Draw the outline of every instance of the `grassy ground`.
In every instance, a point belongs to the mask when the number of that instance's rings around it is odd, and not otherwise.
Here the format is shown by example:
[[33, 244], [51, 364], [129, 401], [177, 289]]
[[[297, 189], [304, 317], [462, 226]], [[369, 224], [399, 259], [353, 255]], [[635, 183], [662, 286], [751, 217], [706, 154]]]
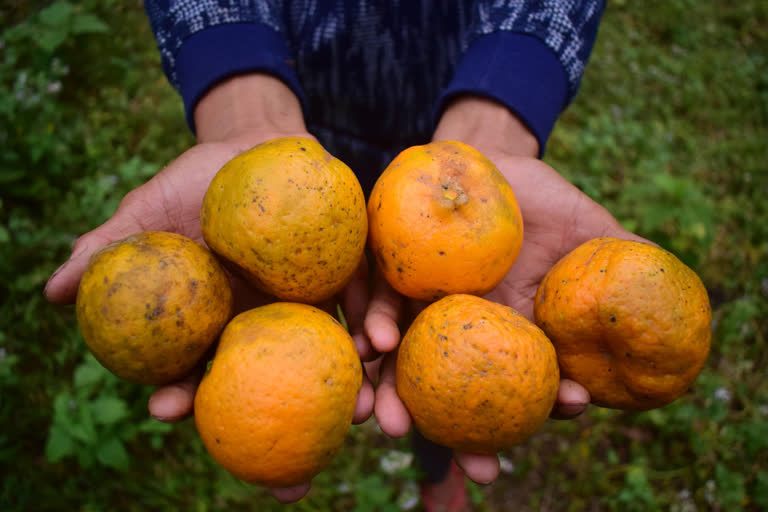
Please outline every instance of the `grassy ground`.
[[[768, 506], [768, 343], [768, 177], [766, 151], [768, 116], [767, 15], [765, 2], [718, 3], [680, 0], [663, 2], [610, 2], [579, 96], [560, 120], [549, 144], [546, 160], [618, 217], [625, 226], [677, 253], [702, 276], [714, 304], [714, 344], [708, 365], [690, 393], [664, 409], [636, 414], [593, 408], [577, 421], [549, 423], [528, 443], [504, 454], [503, 474], [493, 486], [470, 486], [476, 510], [639, 510], [765, 510]], [[345, 447], [330, 469], [318, 476], [310, 496], [296, 505], [281, 508], [261, 490], [233, 480], [209, 460], [189, 420], [172, 428], [146, 419], [147, 389], [116, 381], [87, 355], [70, 309], [47, 305], [40, 294], [48, 275], [65, 258], [72, 240], [109, 216], [122, 196], [192, 143], [178, 98], [166, 82], [139, 2], [84, 0], [69, 8], [62, 2], [40, 13], [49, 2], [6, 2], [0, 14], [0, 40], [0, 258], [0, 319], [0, 510], [401, 510], [412, 502], [416, 472], [409, 464], [408, 442], [387, 439], [372, 421], [352, 429]]]

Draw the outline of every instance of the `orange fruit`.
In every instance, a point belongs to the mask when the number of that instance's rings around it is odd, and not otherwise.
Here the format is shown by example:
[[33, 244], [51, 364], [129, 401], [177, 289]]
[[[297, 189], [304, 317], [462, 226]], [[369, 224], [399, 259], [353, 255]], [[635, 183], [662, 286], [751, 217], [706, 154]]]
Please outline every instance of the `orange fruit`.
[[204, 197], [201, 212], [201, 226], [204, 239], [211, 249], [223, 258], [258, 288], [283, 300], [316, 303], [331, 297], [350, 280], [361, 260], [367, 236], [367, 221], [364, 196], [359, 182], [348, 166], [328, 153], [315, 141], [299, 137], [286, 137], [268, 141], [240, 154], [224, 165], [212, 181]]
[[537, 292], [534, 309], [535, 321], [549, 336], [556, 348], [562, 375], [579, 383], [590, 392], [593, 403], [605, 407], [634, 410], [645, 410], [660, 407], [672, 402], [688, 389], [702, 369], [709, 351], [711, 332], [711, 310], [706, 289], [697, 275], [671, 253], [649, 244], [612, 238], [597, 238], [581, 245], [562, 258], [545, 276]]
[[457, 294], [448, 296], [431, 304], [416, 317], [403, 339], [397, 355], [396, 370], [397, 392], [411, 415], [416, 426], [425, 437], [437, 443], [460, 451], [482, 454], [492, 454], [523, 442], [535, 432], [548, 417], [555, 402], [559, 385], [559, 374], [554, 348], [541, 330], [512, 308], [470, 295]]
[[247, 482], [268, 487], [287, 487], [308, 481], [328, 465], [339, 450], [350, 427], [357, 397], [362, 381], [362, 368], [352, 338], [334, 318], [313, 306], [295, 303], [274, 303], [241, 313], [229, 323], [222, 334], [213, 362], [200, 384], [194, 401], [195, 421], [202, 441], [213, 458], [230, 473]]
[[117, 376], [137, 383], [159, 385], [180, 379], [194, 367], [215, 340], [233, 313], [233, 297], [229, 282], [224, 270], [211, 253], [201, 244], [178, 234], [163, 232], [141, 232], [106, 246], [93, 254], [79, 285], [76, 304], [77, 319], [83, 338], [96, 359]]
[[523, 240], [523, 223], [520, 210], [511, 187], [492, 162], [471, 146], [459, 142], [443, 141], [408, 148], [396, 157], [377, 180], [368, 202], [369, 242], [384, 277], [401, 294], [417, 299], [432, 300], [454, 293], [485, 294], [494, 288], [505, 276], [518, 256]]

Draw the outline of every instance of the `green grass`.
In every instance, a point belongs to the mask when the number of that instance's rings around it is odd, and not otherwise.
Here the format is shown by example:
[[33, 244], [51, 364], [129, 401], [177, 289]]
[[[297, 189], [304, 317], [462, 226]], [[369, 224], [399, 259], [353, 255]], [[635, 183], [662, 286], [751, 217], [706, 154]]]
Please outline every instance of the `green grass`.
[[[625, 226], [675, 252], [703, 277], [713, 304], [713, 351], [693, 390], [669, 407], [640, 414], [594, 408], [574, 422], [551, 421], [528, 442], [504, 454], [506, 470], [494, 485], [470, 488], [477, 510], [622, 510], [765, 510], [768, 506], [768, 343], [768, 129], [768, 12], [764, 2], [718, 3], [682, 0], [663, 2], [610, 2], [579, 95], [558, 123], [544, 159], [617, 216]], [[1, 8], [0, 34], [0, 258], [0, 425], [0, 510], [44, 510], [396, 510], [414, 491], [415, 469], [407, 466], [385, 472], [381, 460], [408, 449], [407, 441], [390, 441], [371, 421], [353, 429], [332, 467], [317, 477], [309, 497], [294, 505], [281, 507], [262, 490], [236, 481], [210, 461], [189, 420], [170, 428], [148, 419], [145, 403], [150, 390], [116, 380], [87, 355], [70, 308], [47, 305], [41, 293], [48, 275], [66, 258], [73, 239], [110, 216], [124, 194], [148, 178], [193, 142], [184, 120], [180, 101], [163, 77], [151, 33], [139, 3], [87, 0], [39, 12], [49, 2], [14, 2]]]

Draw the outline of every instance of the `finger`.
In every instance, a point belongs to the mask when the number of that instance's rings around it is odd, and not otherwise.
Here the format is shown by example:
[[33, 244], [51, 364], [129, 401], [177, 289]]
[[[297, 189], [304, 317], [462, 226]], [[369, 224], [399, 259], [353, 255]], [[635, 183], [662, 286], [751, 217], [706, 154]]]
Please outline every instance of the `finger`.
[[78, 238], [74, 245], [70, 258], [53, 273], [45, 287], [44, 294], [49, 301], [60, 305], [75, 302], [79, 282], [88, 264], [90, 257], [97, 249], [135, 233], [148, 230], [163, 230], [172, 231], [168, 217], [158, 210], [158, 206], [152, 198], [157, 195], [156, 186], [151, 181], [126, 195], [114, 215], [102, 225]]
[[284, 504], [295, 502], [301, 499], [308, 493], [311, 484], [308, 482], [300, 485], [284, 488], [278, 488], [270, 489], [270, 492], [276, 500]]
[[368, 277], [368, 267], [364, 257], [353, 278], [343, 291], [342, 301], [349, 331], [356, 345], [359, 356], [364, 361], [368, 361], [376, 358], [378, 354], [373, 348], [369, 339], [364, 330], [364, 323], [369, 296]]
[[201, 371], [196, 371], [179, 381], [165, 386], [159, 387], [153, 392], [148, 401], [148, 408], [150, 413], [155, 419], [165, 422], [175, 422], [184, 419], [192, 413], [195, 393], [201, 378]]
[[383, 358], [384, 357], [380, 356], [375, 359], [371, 361], [367, 361], [363, 363], [366, 373], [366, 374], [375, 387], [377, 387], [379, 379], [380, 369], [381, 363]]
[[94, 251], [114, 241], [129, 235], [128, 230], [108, 231], [102, 227], [88, 233], [79, 238], [74, 244], [70, 258], [51, 275], [45, 287], [44, 294], [50, 302], [58, 304], [72, 304], [75, 300], [80, 280]]
[[367, 376], [365, 371], [363, 371], [363, 380], [360, 392], [359, 392], [353, 416], [353, 424], [359, 424], [365, 422], [371, 415], [373, 411], [375, 395], [372, 383]]
[[364, 330], [374, 349], [380, 352], [390, 352], [395, 349], [400, 339], [400, 332], [398, 325], [403, 299], [386, 281], [377, 271], [375, 279], [373, 293], [367, 308], [364, 323]]
[[379, 382], [375, 394], [374, 412], [378, 423], [383, 432], [393, 438], [398, 438], [407, 434], [410, 429], [411, 421], [409, 413], [397, 394], [396, 389], [395, 369], [396, 361], [396, 353], [391, 353], [384, 357], [380, 367]]
[[590, 397], [589, 393], [584, 387], [573, 381], [568, 379], [561, 379], [555, 405], [550, 416], [554, 419], [571, 419], [577, 417], [585, 411], [590, 402]]
[[455, 461], [464, 472], [468, 478], [479, 484], [485, 485], [493, 482], [498, 477], [500, 469], [499, 458], [495, 455], [483, 455], [471, 454], [460, 452], [455, 452], [454, 457]]

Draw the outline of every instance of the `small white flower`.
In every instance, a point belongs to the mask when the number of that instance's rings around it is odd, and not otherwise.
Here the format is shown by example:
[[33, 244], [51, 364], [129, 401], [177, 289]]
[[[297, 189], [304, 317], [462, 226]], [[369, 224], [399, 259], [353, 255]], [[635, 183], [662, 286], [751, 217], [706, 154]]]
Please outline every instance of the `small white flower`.
[[387, 454], [381, 457], [380, 462], [380, 466], [383, 471], [388, 474], [393, 474], [402, 469], [409, 467], [413, 459], [413, 454], [396, 450], [392, 450]]
[[400, 509], [406, 511], [411, 510], [417, 507], [420, 501], [419, 488], [415, 482], [409, 481], [404, 484], [404, 486], [397, 500]]
[[714, 397], [719, 400], [725, 403], [729, 403], [732, 398], [732, 392], [726, 388], [722, 387], [718, 387], [714, 393]]
[[346, 494], [350, 492], [351, 490], [351, 486], [346, 482], [341, 482], [337, 487], [338, 492], [342, 494]]
[[60, 91], [62, 87], [62, 85], [60, 81], [53, 81], [55, 82], [50, 82], [47, 86], [47, 92], [50, 94], [54, 94]]
[[705, 484], [705, 498], [708, 503], [712, 505], [715, 501], [716, 484], [714, 480], [708, 480]]
[[515, 470], [515, 466], [513, 462], [509, 459], [503, 456], [499, 456], [500, 470], [502, 473], [509, 474], [513, 473]]
[[7, 351], [5, 347], [0, 347], [0, 360], [2, 360], [6, 357], [7, 353]]

